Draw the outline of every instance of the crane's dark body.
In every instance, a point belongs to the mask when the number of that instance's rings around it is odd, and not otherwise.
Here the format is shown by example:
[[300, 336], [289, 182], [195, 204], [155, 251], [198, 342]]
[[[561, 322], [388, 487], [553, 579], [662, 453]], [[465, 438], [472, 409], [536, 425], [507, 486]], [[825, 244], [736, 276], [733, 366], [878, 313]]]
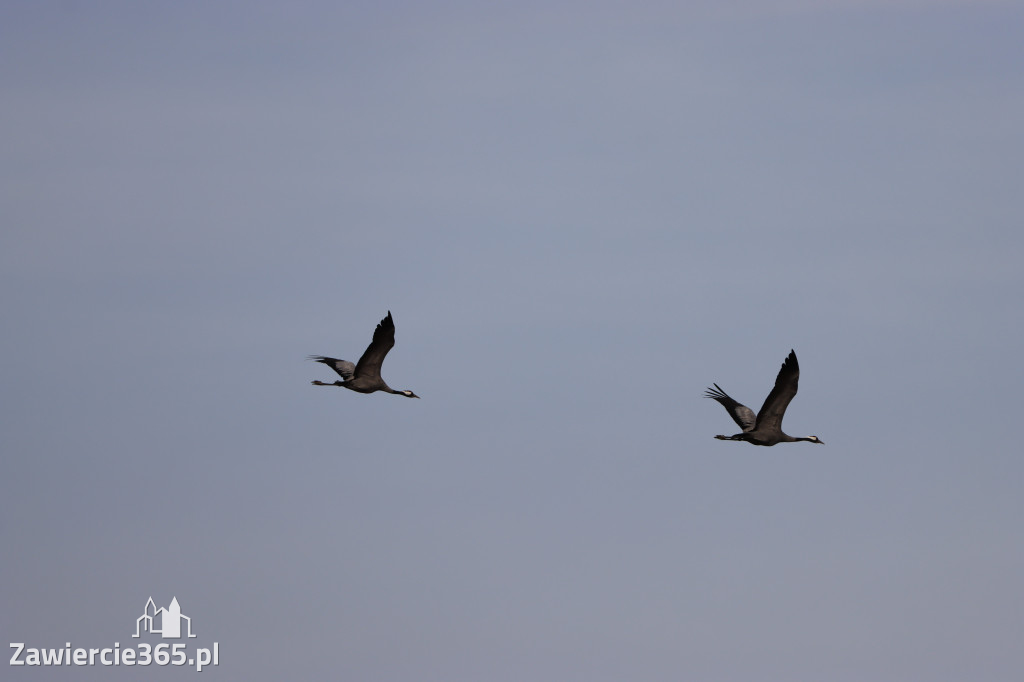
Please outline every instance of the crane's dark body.
[[755, 415], [751, 409], [728, 396], [717, 384], [713, 384], [715, 388], [708, 388], [705, 397], [714, 399], [724, 406], [727, 411], [743, 432], [731, 436], [715, 435], [715, 439], [743, 441], [762, 446], [772, 446], [778, 443], [802, 441], [825, 444], [815, 436], [803, 437], [793, 437], [781, 431], [781, 424], [786, 409], [798, 390], [799, 367], [795, 353], [792, 349], [778, 373], [774, 387], [765, 400], [761, 410]]
[[387, 354], [395, 344], [395, 326], [389, 310], [387, 315], [377, 326], [374, 332], [373, 339], [356, 364], [347, 361], [325, 356], [309, 356], [312, 360], [322, 363], [330, 367], [341, 376], [342, 380], [329, 383], [314, 380], [311, 384], [319, 386], [338, 386], [361, 393], [370, 393], [381, 391], [413, 398], [420, 398], [410, 390], [394, 390], [381, 378], [381, 366]]

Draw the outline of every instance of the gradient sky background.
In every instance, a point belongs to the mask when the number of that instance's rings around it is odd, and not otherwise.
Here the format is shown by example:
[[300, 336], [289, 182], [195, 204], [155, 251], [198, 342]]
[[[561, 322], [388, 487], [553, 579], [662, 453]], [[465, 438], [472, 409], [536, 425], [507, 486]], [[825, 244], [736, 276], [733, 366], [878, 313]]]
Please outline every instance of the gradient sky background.
[[[219, 679], [481, 682], [614, 681], [1018, 681], [1024, 666], [1024, 465], [1019, 438], [1024, 339], [1024, 6], [1020, 2], [875, 0], [703, 2], [12, 3], [0, 4], [2, 425], [0, 634], [36, 647], [126, 647], [148, 596], [164, 607], [176, 596], [198, 635], [189, 647], [220, 643]], [[757, 410], [791, 347], [804, 371], [784, 428], [826, 441], [764, 448], [712, 439], [736, 430], [723, 408], [701, 396], [712, 381]], [[383, 376], [422, 400], [309, 386], [334, 377], [307, 354], [357, 359], [388, 309], [398, 330]], [[181, 679], [195, 672], [150, 668], [76, 668], [61, 679]], [[6, 666], [4, 679], [41, 679], [58, 673]]]

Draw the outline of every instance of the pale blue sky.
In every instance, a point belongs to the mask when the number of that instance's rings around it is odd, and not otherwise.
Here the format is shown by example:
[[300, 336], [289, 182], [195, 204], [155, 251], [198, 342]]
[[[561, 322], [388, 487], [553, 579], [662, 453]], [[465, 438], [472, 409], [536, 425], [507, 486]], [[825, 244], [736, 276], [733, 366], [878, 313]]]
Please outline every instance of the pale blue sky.
[[[1024, 258], [1024, 5], [1013, 1], [589, 3], [5, 3], [0, 6], [0, 216], [0, 290], [4, 475], [0, 477], [1, 639], [40, 647], [128, 645], [147, 597], [164, 606], [176, 596], [204, 645], [220, 642], [220, 679], [493, 682], [697, 680], [710, 682], [1017, 681], [1024, 666], [1023, 461], [1016, 436], [1022, 378]], [[712, 439], [736, 429], [721, 406], [700, 396], [713, 381], [757, 410], [790, 348], [797, 350], [803, 375], [784, 428], [826, 441], [762, 448]], [[398, 329], [384, 378], [423, 400], [310, 387], [330, 371], [304, 358], [319, 353], [356, 360], [388, 309]], [[65, 673], [75, 679], [180, 679], [176, 669], [89, 667]], [[7, 666], [5, 680], [38, 679], [42, 671]]]

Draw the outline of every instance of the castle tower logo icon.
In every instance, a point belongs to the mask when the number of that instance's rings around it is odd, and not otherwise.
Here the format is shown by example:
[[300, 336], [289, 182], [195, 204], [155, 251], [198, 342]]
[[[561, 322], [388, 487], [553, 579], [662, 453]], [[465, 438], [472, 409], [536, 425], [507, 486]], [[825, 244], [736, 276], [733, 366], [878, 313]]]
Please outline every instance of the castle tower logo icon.
[[151, 596], [145, 604], [143, 615], [137, 618], [136, 631], [133, 637], [137, 638], [141, 636], [140, 632], [148, 632], [154, 634], [161, 634], [162, 638], [181, 638], [183, 620], [186, 626], [187, 637], [192, 638], [197, 636], [191, 632], [191, 618], [182, 614], [176, 597], [172, 597], [170, 605], [166, 608], [157, 608]]

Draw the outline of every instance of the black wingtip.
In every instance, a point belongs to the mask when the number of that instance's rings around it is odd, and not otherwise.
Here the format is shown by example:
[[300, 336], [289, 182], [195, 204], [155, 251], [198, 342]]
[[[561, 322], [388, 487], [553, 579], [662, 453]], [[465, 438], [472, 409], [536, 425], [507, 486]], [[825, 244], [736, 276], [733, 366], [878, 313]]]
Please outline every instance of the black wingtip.
[[713, 384], [715, 389], [708, 387], [705, 392], [704, 397], [717, 400], [727, 397], [727, 395], [717, 384]]

